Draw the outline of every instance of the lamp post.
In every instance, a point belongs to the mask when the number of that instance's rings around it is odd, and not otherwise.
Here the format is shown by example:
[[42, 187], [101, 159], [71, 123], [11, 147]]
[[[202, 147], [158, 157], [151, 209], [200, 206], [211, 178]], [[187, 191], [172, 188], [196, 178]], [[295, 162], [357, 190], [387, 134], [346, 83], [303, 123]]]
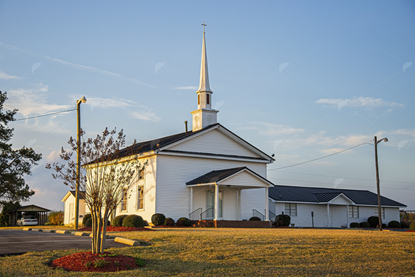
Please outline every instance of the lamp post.
[[83, 97], [77, 101], [77, 159], [76, 178], [75, 205], [75, 220], [74, 229], [78, 229], [79, 209], [79, 193], [80, 173], [80, 162], [81, 158], [80, 149], [81, 144], [80, 140], [81, 132], [80, 108], [80, 103], [86, 103], [87, 99]]
[[377, 136], [374, 136], [375, 155], [376, 174], [377, 185], [377, 189], [378, 207], [379, 227], [379, 231], [382, 231], [382, 216], [381, 209], [380, 190], [380, 183], [379, 176], [378, 163], [377, 144], [381, 142], [382, 141], [388, 142], [388, 140], [386, 137], [379, 140], [377, 140]]

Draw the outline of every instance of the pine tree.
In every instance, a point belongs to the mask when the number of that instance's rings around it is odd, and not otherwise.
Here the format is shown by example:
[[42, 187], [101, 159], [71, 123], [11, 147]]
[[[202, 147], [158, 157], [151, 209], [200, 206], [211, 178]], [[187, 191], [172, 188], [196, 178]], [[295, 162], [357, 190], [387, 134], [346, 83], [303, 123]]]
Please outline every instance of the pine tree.
[[23, 147], [19, 149], [13, 149], [12, 146], [9, 142], [12, 138], [14, 129], [8, 127], [8, 123], [15, 120], [13, 116], [17, 113], [17, 109], [11, 110], [3, 110], [3, 106], [7, 98], [7, 93], [2, 93], [0, 90], [0, 202], [11, 201], [27, 201], [34, 193], [25, 182], [24, 175], [31, 175], [31, 166], [41, 159], [41, 154], [36, 154], [32, 148]]

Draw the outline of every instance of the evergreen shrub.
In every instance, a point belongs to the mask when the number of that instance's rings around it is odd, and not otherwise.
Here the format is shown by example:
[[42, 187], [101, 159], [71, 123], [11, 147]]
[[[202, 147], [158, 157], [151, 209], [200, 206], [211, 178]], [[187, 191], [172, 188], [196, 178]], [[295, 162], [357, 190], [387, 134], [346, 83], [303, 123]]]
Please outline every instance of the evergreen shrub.
[[401, 226], [400, 222], [396, 221], [392, 220], [394, 221], [390, 221], [388, 224], [388, 227], [391, 228], [401, 228]]
[[275, 221], [280, 223], [277, 225], [279, 226], [289, 226], [291, 221], [291, 217], [289, 215], [283, 214], [279, 214], [281, 215], [276, 216]]
[[402, 221], [400, 222], [401, 224], [401, 228], [409, 228], [410, 227], [410, 223], [406, 221]]
[[370, 227], [374, 227], [378, 226], [379, 222], [379, 217], [377, 216], [370, 216], [367, 221], [370, 225]]
[[188, 218], [184, 217], [180, 218], [179, 218], [176, 223], [177, 226], [191, 226], [190, 220]]
[[123, 221], [127, 216], [128, 215], [118, 215], [120, 216], [116, 216], [113, 221], [113, 226], [118, 227], [122, 227]]
[[[83, 226], [87, 227], [86, 226], [86, 221], [91, 218], [92, 218], [91, 214], [85, 214], [83, 217], [82, 222]], [[90, 227], [93, 225], [89, 226]]]
[[174, 220], [171, 218], [166, 218], [165, 222], [164, 223], [165, 226], [174, 226], [175, 224]]
[[367, 228], [371, 227], [370, 223], [366, 222], [361, 222], [360, 225], [360, 227]]
[[83, 226], [86, 227], [92, 227], [92, 218], [90, 217], [84, 222], [83, 220]]
[[415, 230], [415, 222], [412, 222], [409, 227], [411, 231], [412, 230]]
[[154, 225], [157, 226], [163, 225], [165, 223], [166, 219], [165, 215], [160, 213], [156, 213], [152, 215], [151, 220]]
[[350, 222], [350, 228], [356, 228], [360, 227], [360, 224], [356, 222], [352, 222], [351, 224]]
[[263, 221], [258, 217], [254, 216], [250, 218], [249, 221]]
[[122, 223], [122, 227], [144, 227], [144, 222], [142, 217], [137, 215], [127, 215], [129, 216], [125, 217]]

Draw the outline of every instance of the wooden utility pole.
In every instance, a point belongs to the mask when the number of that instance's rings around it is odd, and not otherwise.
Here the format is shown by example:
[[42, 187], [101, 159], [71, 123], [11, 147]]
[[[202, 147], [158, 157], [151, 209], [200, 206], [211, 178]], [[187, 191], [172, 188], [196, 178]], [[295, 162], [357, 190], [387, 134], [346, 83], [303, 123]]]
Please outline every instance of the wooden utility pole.
[[382, 230], [382, 215], [381, 208], [380, 189], [380, 181], [379, 177], [378, 160], [377, 146], [381, 141], [388, 142], [388, 140], [386, 137], [379, 140], [378, 142], [377, 137], [378, 136], [374, 136], [375, 155], [376, 176], [377, 186], [377, 191], [378, 205], [379, 229], [381, 232]]

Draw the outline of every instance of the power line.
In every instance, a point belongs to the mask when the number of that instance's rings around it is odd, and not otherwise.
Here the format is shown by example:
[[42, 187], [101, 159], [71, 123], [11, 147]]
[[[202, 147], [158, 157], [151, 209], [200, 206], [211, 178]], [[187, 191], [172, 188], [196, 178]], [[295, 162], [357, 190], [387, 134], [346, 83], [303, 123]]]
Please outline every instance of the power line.
[[[333, 176], [327, 175], [315, 174], [303, 173], [295, 172], [283, 171], [279, 171], [282, 172], [294, 174], [308, 175], [315, 176], [327, 177], [334, 178], [341, 178], [355, 180], [373, 181], [375, 181], [376, 180], [372, 179], [357, 178], [347, 177]], [[414, 184], [415, 182], [399, 181], [386, 180], [382, 179], [382, 182], [390, 182], [401, 183], [405, 183]]]
[[368, 143], [369, 142], [365, 142], [358, 145], [351, 147], [347, 149], [342, 150], [328, 155], [314, 159], [307, 161], [291, 165], [283, 167], [271, 169], [267, 170], [270, 171], [281, 169], [287, 168], [291, 167], [308, 163], [322, 159], [328, 157], [344, 152], [360, 146]]
[[31, 119], [41, 117], [47, 116], [55, 114], [63, 113], [73, 111], [77, 109], [75, 108], [73, 109], [67, 110], [55, 112], [41, 115], [29, 117], [17, 119], [13, 120], [16, 121]]

